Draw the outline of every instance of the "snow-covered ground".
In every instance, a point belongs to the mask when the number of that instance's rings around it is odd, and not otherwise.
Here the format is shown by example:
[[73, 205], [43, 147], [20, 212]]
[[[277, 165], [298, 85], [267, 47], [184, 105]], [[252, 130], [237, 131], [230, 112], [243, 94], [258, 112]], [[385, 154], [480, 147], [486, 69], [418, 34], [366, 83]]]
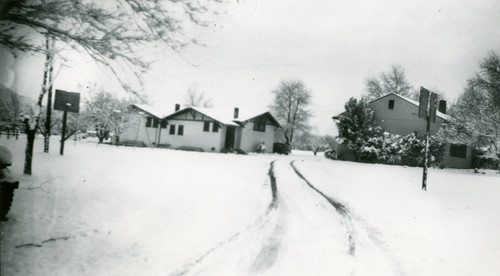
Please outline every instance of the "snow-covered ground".
[[[294, 152], [291, 156], [269, 155], [243, 155], [188, 152], [163, 149], [118, 147], [93, 143], [67, 141], [64, 156], [59, 156], [57, 139], [52, 140], [50, 154], [42, 153], [42, 139], [36, 141], [33, 176], [23, 176], [7, 221], [1, 224], [1, 275], [246, 275], [250, 274], [287, 275], [498, 275], [500, 271], [500, 175], [493, 172], [483, 175], [461, 170], [430, 170], [428, 192], [420, 191], [422, 169], [333, 161], [304, 152]], [[25, 140], [21, 137], [18, 141], [1, 137], [0, 142], [14, 152], [13, 172], [21, 174], [23, 165]]]

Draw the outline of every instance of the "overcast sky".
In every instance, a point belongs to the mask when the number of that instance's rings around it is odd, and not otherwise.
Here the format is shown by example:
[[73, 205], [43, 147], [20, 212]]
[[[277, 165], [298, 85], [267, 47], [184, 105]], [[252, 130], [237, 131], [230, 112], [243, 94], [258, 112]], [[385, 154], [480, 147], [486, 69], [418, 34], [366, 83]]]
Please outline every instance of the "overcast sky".
[[[281, 80], [296, 79], [303, 81], [313, 94], [311, 109], [315, 117], [310, 122], [323, 134], [336, 134], [331, 117], [343, 111], [343, 105], [351, 97], [360, 97], [365, 91], [365, 80], [390, 69], [392, 64], [399, 64], [406, 70], [408, 79], [414, 87], [422, 86], [442, 92], [452, 101], [461, 93], [466, 82], [479, 69], [478, 64], [490, 50], [500, 50], [500, 0], [464, 1], [447, 1], [441, 0], [423, 1], [317, 0], [313, 1], [281, 0], [258, 1], [254, 0], [234, 0], [225, 16], [208, 30], [203, 31], [200, 38], [208, 47], [191, 46], [179, 54], [166, 51], [161, 55], [146, 78], [145, 92], [153, 104], [166, 112], [173, 111], [174, 103], [182, 103], [187, 90], [192, 87], [210, 97], [215, 107], [234, 107], [247, 108], [270, 105], [273, 99], [272, 90], [276, 88]], [[43, 65], [33, 57], [15, 61], [3, 57], [0, 66], [4, 67], [17, 65], [17, 87], [20, 93], [34, 97], [39, 93]], [[74, 91], [78, 83], [88, 83], [92, 78], [107, 85], [112, 82], [92, 65], [81, 61], [68, 68], [62, 68], [56, 81], [56, 88]], [[2, 68], [0, 81], [11, 85], [13, 72]]]

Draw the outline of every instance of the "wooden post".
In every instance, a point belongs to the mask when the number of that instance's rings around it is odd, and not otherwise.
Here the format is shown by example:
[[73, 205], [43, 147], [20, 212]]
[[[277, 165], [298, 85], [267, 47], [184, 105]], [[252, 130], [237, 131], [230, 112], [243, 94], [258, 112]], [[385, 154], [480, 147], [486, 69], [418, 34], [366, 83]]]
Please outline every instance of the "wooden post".
[[422, 87], [420, 89], [419, 112], [419, 117], [426, 120], [426, 138], [424, 156], [424, 163], [422, 185], [422, 190], [425, 191], [427, 190], [427, 178], [428, 168], [429, 160], [428, 162], [429, 148], [429, 144], [430, 128], [431, 120], [435, 123], [436, 112], [436, 108], [437, 94], [433, 93]]
[[63, 117], [63, 121], [61, 137], [60, 154], [61, 155], [65, 154], [64, 153], [64, 147], [66, 131], [67, 113], [68, 112], [67, 109], [68, 106], [71, 106], [71, 104], [67, 103], [66, 105], [66, 109], [64, 110]]
[[428, 156], [429, 144], [429, 140], [430, 126], [431, 118], [428, 110], [427, 115], [426, 124], [426, 138], [424, 158], [423, 178], [422, 183], [422, 190], [426, 191], [427, 187], [427, 181], [428, 161]]

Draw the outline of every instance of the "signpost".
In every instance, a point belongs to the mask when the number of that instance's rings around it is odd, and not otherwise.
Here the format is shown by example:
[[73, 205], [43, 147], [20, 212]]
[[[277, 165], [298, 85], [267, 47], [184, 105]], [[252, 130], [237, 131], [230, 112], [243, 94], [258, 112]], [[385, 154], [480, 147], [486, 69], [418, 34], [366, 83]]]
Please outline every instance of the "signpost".
[[54, 105], [54, 110], [64, 111], [63, 118], [63, 123], [61, 137], [60, 155], [63, 155], [64, 151], [64, 143], [66, 139], [65, 135], [66, 135], [67, 112], [79, 113], [80, 93], [70, 92], [65, 91], [61, 90], [56, 90]]
[[428, 160], [429, 142], [430, 126], [431, 120], [435, 123], [436, 111], [437, 94], [430, 91], [420, 86], [419, 116], [421, 118], [426, 119], [426, 140], [424, 156], [424, 164], [422, 186], [422, 190], [426, 191], [427, 187], [427, 180]]

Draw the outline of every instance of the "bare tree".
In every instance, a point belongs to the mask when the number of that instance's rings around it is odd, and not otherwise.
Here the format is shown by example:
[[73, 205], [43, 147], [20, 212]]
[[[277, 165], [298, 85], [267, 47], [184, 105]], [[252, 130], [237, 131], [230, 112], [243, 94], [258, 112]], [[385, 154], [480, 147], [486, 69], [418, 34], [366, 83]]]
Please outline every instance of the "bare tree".
[[403, 67], [399, 65], [392, 65], [391, 70], [388, 72], [381, 73], [379, 77], [370, 78], [366, 80], [366, 87], [367, 93], [365, 96], [365, 100], [370, 100], [378, 98], [382, 96], [390, 93], [394, 93], [411, 98], [416, 98], [416, 95], [412, 86], [408, 82], [406, 77], [406, 73]]
[[[78, 0], [69, 1], [65, 0], [2, 0], [0, 4], [0, 44], [16, 56], [23, 52], [45, 54], [48, 60], [53, 48], [47, 46], [43, 38], [51, 39], [89, 57], [108, 70], [116, 77], [124, 89], [133, 94], [139, 94], [132, 84], [138, 84], [138, 90], [142, 88], [142, 76], [149, 68], [150, 62], [143, 50], [152, 46], [158, 46], [177, 51], [190, 44], [197, 43], [192, 29], [201, 26], [207, 26], [222, 0], [214, 0], [210, 2], [183, 0], [150, 1], [144, 0], [116, 0], [104, 1], [90, 0], [86, 1]], [[31, 174], [31, 164], [34, 139], [38, 126], [43, 97], [51, 85], [51, 63], [47, 61], [44, 70], [44, 80], [38, 102], [38, 110], [23, 119], [28, 138], [24, 174]]]
[[294, 131], [298, 129], [303, 129], [307, 128], [308, 120], [311, 115], [310, 111], [307, 109], [310, 103], [312, 96], [311, 92], [307, 89], [302, 81], [296, 80], [283, 80], [280, 84], [273, 92], [275, 95], [275, 99], [272, 107], [278, 120], [279, 120], [283, 127], [283, 135], [287, 144], [291, 144], [293, 141]]
[[191, 86], [188, 90], [184, 100], [185, 100], [185, 104], [186, 106], [203, 107], [212, 107], [212, 100], [206, 96], [204, 92], [199, 92], [195, 87]]
[[125, 68], [133, 73], [139, 82], [142, 73], [149, 68], [150, 63], [141, 51], [150, 46], [156, 45], [177, 51], [189, 44], [197, 43], [192, 30], [194, 26], [207, 26], [217, 6], [211, 6], [219, 1], [215, 0], [210, 2], [183, 0], [154, 1], [140, 0], [118, 0], [102, 1], [90, 0], [86, 1], [78, 0], [69, 1], [65, 0], [39, 0], [27, 1], [5, 0], [0, 5], [0, 44], [4, 46], [14, 54], [21, 52], [48, 52], [40, 38], [49, 36], [82, 54], [86, 54], [100, 64], [110, 69], [121, 82], [124, 88], [132, 92], [130, 85], [126, 80], [130, 78], [130, 74], [123, 74]]

